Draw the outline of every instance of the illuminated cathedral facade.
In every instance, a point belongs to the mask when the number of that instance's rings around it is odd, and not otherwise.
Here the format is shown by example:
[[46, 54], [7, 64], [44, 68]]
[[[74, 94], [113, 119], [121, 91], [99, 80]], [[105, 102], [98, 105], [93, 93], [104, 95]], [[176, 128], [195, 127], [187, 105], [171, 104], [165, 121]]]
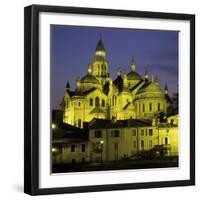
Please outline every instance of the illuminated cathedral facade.
[[123, 120], [130, 119], [147, 119], [151, 120], [157, 117], [162, 113], [167, 115], [172, 103], [168, 95], [167, 85], [162, 91], [159, 85], [158, 79], [153, 77], [149, 78], [147, 69], [143, 78], [138, 72], [133, 58], [130, 65], [130, 71], [122, 74], [120, 69], [118, 67], [117, 78], [113, 80], [110, 75], [109, 70], [109, 65], [106, 54], [106, 50], [101, 39], [100, 39], [97, 44], [92, 62], [88, 65], [87, 74], [83, 77], [78, 77], [76, 81], [76, 87], [73, 91], [69, 88], [71, 83], [67, 82], [61, 106], [63, 113], [63, 122], [83, 129], [83, 123], [92, 121], [94, 118], [105, 119]]

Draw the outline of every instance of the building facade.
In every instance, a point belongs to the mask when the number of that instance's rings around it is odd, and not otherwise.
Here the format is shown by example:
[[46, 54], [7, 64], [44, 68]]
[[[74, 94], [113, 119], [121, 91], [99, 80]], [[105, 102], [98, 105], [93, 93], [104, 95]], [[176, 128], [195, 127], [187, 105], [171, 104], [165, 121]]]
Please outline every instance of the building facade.
[[168, 95], [167, 86], [163, 92], [159, 85], [158, 79], [152, 76], [151, 80], [149, 79], [147, 69], [144, 78], [136, 71], [136, 64], [134, 60], [131, 61], [130, 68], [131, 68], [130, 72], [122, 74], [120, 68], [118, 70], [116, 79], [114, 80], [110, 77], [109, 68], [106, 52], [103, 42], [100, 39], [95, 50], [94, 57], [88, 67], [87, 73], [83, 78], [77, 77], [76, 84], [76, 88], [74, 91], [70, 90], [70, 86], [69, 81], [66, 85], [66, 88], [61, 105], [63, 113], [63, 122], [83, 129], [83, 122], [90, 122], [93, 118], [104, 119], [112, 119], [114, 118], [118, 120], [135, 119], [151, 119], [157, 116], [161, 113], [167, 114], [168, 109], [171, 105], [170, 99]]
[[74, 163], [95, 163], [119, 161], [125, 159], [129, 160], [136, 159], [145, 158], [149, 159], [157, 157], [161, 158], [171, 156], [178, 156], [178, 115], [168, 117], [166, 123], [160, 123], [159, 121], [151, 120], [130, 119], [126, 120], [121, 120], [111, 119], [113, 120], [95, 118], [84, 126], [84, 129], [79, 128], [63, 123], [55, 125], [53, 129], [52, 156], [53, 164]]

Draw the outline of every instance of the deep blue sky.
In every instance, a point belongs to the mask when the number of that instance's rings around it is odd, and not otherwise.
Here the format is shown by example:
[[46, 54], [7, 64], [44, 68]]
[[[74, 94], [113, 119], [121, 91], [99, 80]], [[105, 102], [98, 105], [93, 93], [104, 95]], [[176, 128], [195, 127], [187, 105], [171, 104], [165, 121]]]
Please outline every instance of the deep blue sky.
[[168, 85], [170, 95], [171, 94], [177, 91], [178, 75], [178, 32], [166, 31], [150, 31], [144, 30], [126, 29], [87, 27], [63, 26], [52, 25], [51, 30], [51, 87], [52, 85], [51, 94], [53, 107], [58, 108], [63, 96], [67, 80], [70, 80], [71, 89], [74, 89], [75, 85], [76, 76], [84, 76], [87, 72], [87, 66], [92, 60], [94, 56], [94, 51], [97, 43], [100, 38], [102, 39], [107, 53], [107, 57], [109, 64], [110, 75], [114, 80], [116, 77], [118, 65], [123, 71], [130, 72], [130, 63], [133, 56], [137, 65], [136, 69], [143, 77], [146, 68], [148, 68], [150, 78], [152, 74], [158, 75], [159, 80], [162, 90], [166, 82]]

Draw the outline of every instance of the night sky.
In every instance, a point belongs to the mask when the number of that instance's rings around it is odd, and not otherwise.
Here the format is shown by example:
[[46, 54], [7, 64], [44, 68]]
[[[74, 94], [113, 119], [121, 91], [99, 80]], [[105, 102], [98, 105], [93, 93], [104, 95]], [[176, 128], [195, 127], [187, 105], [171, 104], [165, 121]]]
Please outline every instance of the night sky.
[[147, 68], [149, 72], [149, 78], [151, 78], [151, 74], [158, 75], [160, 85], [163, 90], [165, 83], [167, 83], [170, 95], [177, 91], [178, 77], [178, 32], [172, 31], [153, 31], [129, 29], [125, 29], [94, 27], [86, 27], [64, 26], [52, 25], [51, 28], [51, 99], [53, 108], [58, 108], [63, 96], [67, 80], [71, 81], [70, 82], [71, 89], [74, 89], [77, 76], [84, 76], [87, 72], [88, 63], [91, 63], [94, 56], [94, 51], [98, 41], [101, 37], [107, 53], [107, 57], [109, 65], [109, 69], [112, 79], [115, 79], [117, 75], [117, 69], [120, 65], [122, 72], [126, 71], [127, 74], [130, 70], [130, 63], [132, 58], [134, 58], [136, 63], [136, 70], [144, 77], [145, 68]]

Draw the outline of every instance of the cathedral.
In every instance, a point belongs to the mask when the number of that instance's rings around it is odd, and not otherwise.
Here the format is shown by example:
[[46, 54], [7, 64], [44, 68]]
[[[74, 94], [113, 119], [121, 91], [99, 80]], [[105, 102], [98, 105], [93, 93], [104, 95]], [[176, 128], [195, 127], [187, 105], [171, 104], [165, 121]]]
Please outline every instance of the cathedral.
[[151, 120], [161, 115], [161, 113], [167, 116], [171, 106], [172, 106], [172, 102], [168, 94], [167, 84], [162, 91], [159, 85], [158, 78], [154, 79], [153, 75], [149, 80], [148, 71], [146, 70], [143, 78], [136, 70], [136, 64], [133, 58], [130, 65], [130, 72], [122, 74], [119, 67], [117, 73], [117, 78], [113, 80], [110, 76], [109, 70], [109, 66], [104, 45], [101, 39], [100, 39], [97, 44], [92, 62], [88, 64], [87, 74], [83, 77], [77, 77], [75, 90], [73, 92], [70, 88], [70, 83], [67, 81], [63, 99], [61, 103], [61, 108], [63, 112], [63, 122], [83, 129], [83, 123], [92, 121], [94, 118], [101, 119], [123, 120], [130, 119], [134, 119]]

